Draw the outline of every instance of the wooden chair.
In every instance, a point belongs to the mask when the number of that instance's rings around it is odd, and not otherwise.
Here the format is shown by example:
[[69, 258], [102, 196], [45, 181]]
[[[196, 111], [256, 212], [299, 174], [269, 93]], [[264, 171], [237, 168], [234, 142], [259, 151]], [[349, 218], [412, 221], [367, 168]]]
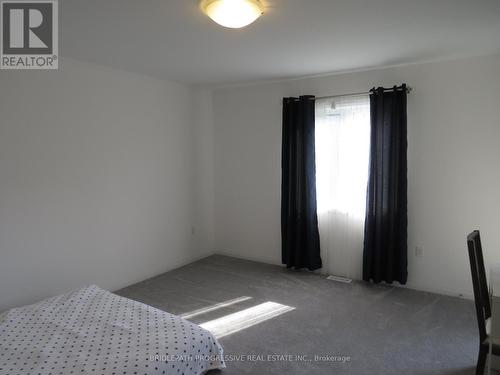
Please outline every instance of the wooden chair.
[[[476, 375], [483, 375], [490, 342], [489, 332], [490, 328], [491, 308], [488, 287], [486, 277], [484, 262], [480, 237], [480, 232], [476, 230], [467, 236], [467, 241], [470, 263], [476, 311], [480, 338], [479, 351], [478, 359], [476, 369]], [[492, 354], [496, 355], [500, 355], [500, 343], [493, 343], [492, 348]]]

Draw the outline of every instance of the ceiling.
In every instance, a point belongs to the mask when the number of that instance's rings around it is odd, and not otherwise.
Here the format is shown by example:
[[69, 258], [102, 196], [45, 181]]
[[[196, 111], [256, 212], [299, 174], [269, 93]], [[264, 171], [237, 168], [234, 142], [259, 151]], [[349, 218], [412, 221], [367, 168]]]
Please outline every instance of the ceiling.
[[60, 51], [63, 57], [69, 57], [184, 83], [200, 85], [224, 85], [258, 80], [279, 79], [384, 66], [500, 53], [500, 0], [267, 0], [265, 15], [246, 28], [236, 30], [223, 28], [214, 23], [199, 10], [197, 0], [64, 0], [60, 3]]

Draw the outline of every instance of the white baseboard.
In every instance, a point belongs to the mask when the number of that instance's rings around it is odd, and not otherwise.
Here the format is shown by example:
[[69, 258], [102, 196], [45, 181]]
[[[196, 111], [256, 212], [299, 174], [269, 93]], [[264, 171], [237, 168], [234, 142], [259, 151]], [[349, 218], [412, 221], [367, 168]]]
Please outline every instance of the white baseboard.
[[[247, 256], [242, 256], [226, 250], [217, 250], [213, 251], [208, 251], [190, 258], [184, 261], [176, 263], [161, 273], [147, 278], [141, 281], [157, 276], [163, 273], [168, 272], [205, 258], [214, 255], [219, 255], [266, 264], [270, 265], [285, 266], [280, 262], [267, 259], [263, 259], [259, 257]], [[412, 284], [402, 285], [396, 283], [392, 284], [382, 284], [390, 287], [394, 287], [408, 289], [430, 293], [465, 299], [469, 300], [473, 300], [473, 295], [467, 294], [463, 294], [440, 289], [423, 287]], [[314, 272], [324, 276], [322, 270], [318, 270]], [[363, 281], [359, 280], [353, 279], [353, 281]]]
[[178, 262], [173, 265], [167, 270], [162, 273], [167, 272], [168, 272], [182, 267], [190, 264], [208, 257], [213, 255], [216, 253], [209, 251], [211, 252], [201, 253], [203, 254], [198, 254], [184, 261]]
[[239, 254], [235, 254], [229, 251], [223, 250], [217, 250], [212, 254], [217, 255], [221, 255], [235, 258], [245, 260], [262, 263], [272, 265], [284, 266], [281, 263], [281, 262], [269, 260], [263, 260], [262, 258], [249, 256], [242, 256]]
[[187, 259], [182, 261], [172, 263], [166, 268], [160, 272], [142, 279], [133, 281], [124, 286], [119, 287], [117, 288], [113, 288], [113, 291], [119, 290], [138, 283], [154, 278], [163, 274], [185, 266], [200, 260], [208, 257], [214, 255], [214, 252], [205, 252], [207, 253], [197, 254]]
[[[422, 287], [411, 284], [404, 285], [394, 284], [393, 286], [401, 288], [409, 289], [436, 294], [442, 295], [459, 298], [469, 300], [474, 300], [473, 295], [460, 293], [452, 292], [445, 290], [444, 290], [433, 288]], [[391, 284], [386, 284], [389, 285]]]
[[[381, 284], [391, 287], [395, 287], [414, 290], [419, 291], [436, 294], [459, 298], [470, 300], [473, 300], [473, 296], [468, 294], [464, 294], [433, 288], [422, 287], [412, 284], [402, 285], [395, 283], [393, 284]], [[252, 261], [266, 264], [283, 266], [280, 262], [268, 260], [263, 260], [262, 258], [249, 256], [241, 256], [240, 254], [236, 254], [226, 250], [216, 250], [211, 254], [218, 255], [222, 255], [240, 259]], [[321, 270], [313, 271], [321, 275], [325, 276], [328, 275]], [[353, 279], [353, 281], [363, 281], [359, 280]]]

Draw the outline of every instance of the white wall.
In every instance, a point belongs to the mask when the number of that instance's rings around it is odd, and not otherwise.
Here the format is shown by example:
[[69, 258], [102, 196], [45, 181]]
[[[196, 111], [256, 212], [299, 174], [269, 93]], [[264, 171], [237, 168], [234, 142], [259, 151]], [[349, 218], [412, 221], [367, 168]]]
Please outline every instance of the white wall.
[[[216, 90], [201, 90], [68, 59], [54, 72], [0, 71], [0, 263], [0, 311], [92, 283], [112, 290], [163, 272], [215, 251], [271, 263], [280, 264], [281, 97], [304, 94], [328, 95], [363, 91], [378, 85], [391, 86], [405, 81], [415, 88], [408, 98], [409, 151], [409, 287], [453, 294], [472, 294], [465, 245], [465, 234], [474, 227], [482, 230], [486, 262], [500, 261], [500, 238], [496, 236], [500, 203], [498, 191], [500, 184], [500, 56], [393, 68]], [[413, 251], [415, 246], [424, 246], [424, 258], [416, 258]]]
[[197, 161], [203, 156], [192, 152], [194, 145], [205, 142], [197, 135], [200, 124], [196, 117], [193, 103], [199, 101], [193, 90], [184, 86], [64, 58], [59, 71], [0, 71], [0, 310], [27, 303], [91, 283], [110, 289], [115, 289], [163, 272], [202, 256], [214, 234], [203, 230], [192, 233], [192, 226], [205, 228], [208, 214], [205, 203], [192, 197], [201, 195], [197, 186], [210, 187], [210, 179], [198, 173]]
[[[408, 97], [409, 219], [409, 286], [418, 289], [470, 296], [472, 292], [465, 237], [470, 230], [478, 228], [482, 231], [486, 262], [500, 261], [500, 238], [498, 234], [500, 205], [500, 55], [449, 62], [423, 64], [344, 74], [215, 90], [214, 96], [215, 160], [215, 246], [218, 251], [235, 256], [279, 264], [280, 260], [281, 106], [281, 97], [314, 94], [318, 96], [366, 91], [374, 86], [389, 86], [406, 82], [415, 89]], [[414, 249], [416, 245], [424, 247], [424, 257], [415, 258]]]

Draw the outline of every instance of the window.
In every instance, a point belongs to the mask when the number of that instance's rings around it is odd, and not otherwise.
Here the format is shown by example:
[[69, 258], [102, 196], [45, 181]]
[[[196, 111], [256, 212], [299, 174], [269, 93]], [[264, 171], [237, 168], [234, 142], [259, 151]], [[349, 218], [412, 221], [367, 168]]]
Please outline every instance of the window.
[[316, 176], [318, 216], [322, 254], [327, 271], [332, 274], [359, 278], [361, 273], [364, 223], [370, 140], [370, 103], [368, 94], [316, 100]]

